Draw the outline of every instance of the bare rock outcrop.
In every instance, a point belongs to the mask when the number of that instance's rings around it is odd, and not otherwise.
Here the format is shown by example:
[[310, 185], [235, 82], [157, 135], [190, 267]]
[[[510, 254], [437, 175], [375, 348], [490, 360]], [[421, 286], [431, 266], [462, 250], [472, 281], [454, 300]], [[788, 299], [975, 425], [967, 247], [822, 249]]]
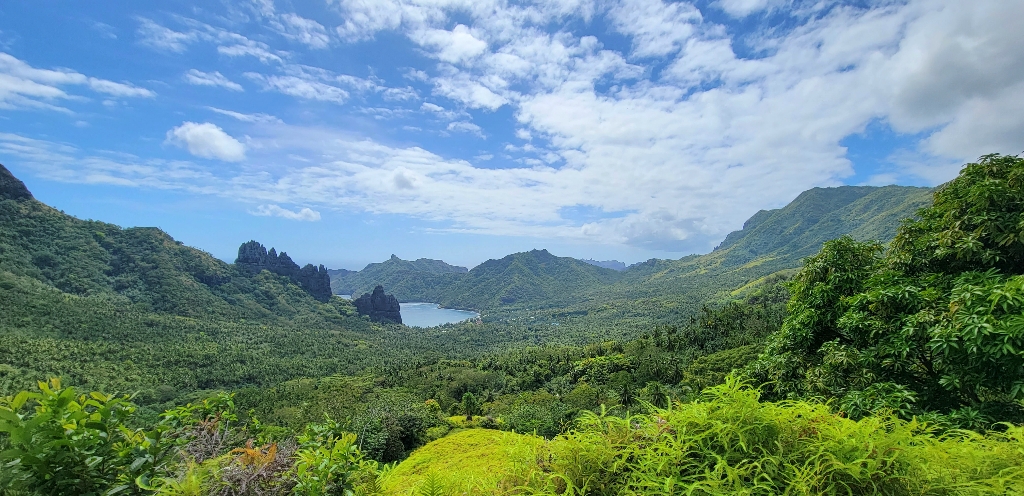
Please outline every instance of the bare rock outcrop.
[[371, 320], [376, 322], [389, 321], [401, 324], [402, 320], [400, 312], [400, 305], [395, 295], [385, 294], [382, 286], [377, 285], [372, 293], [366, 293], [353, 301], [358, 313], [369, 316]]
[[239, 248], [235, 265], [254, 273], [264, 270], [290, 278], [319, 301], [326, 302], [331, 298], [330, 278], [326, 268], [322, 265], [316, 266], [308, 264], [300, 268], [285, 252], [277, 253], [275, 247], [268, 250], [261, 244], [253, 240], [242, 244]]

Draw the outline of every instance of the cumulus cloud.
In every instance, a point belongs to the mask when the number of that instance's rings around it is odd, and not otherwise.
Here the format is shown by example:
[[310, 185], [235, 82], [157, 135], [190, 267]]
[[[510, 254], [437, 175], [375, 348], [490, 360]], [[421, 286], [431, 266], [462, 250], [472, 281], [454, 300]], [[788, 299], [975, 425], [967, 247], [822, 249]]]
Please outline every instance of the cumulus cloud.
[[[894, 155], [868, 182], [910, 181], [934, 184], [950, 179], [960, 163], [987, 152], [1020, 153], [1024, 139], [1024, 33], [1014, 23], [1024, 15], [1021, 2], [932, 0], [856, 3], [777, 0], [720, 0], [698, 10], [692, 3], [657, 0], [575, 1], [515, 4], [445, 0], [332, 0], [341, 22], [334, 32], [344, 43], [370, 39], [384, 29], [405, 37], [432, 62], [406, 71], [409, 82], [429, 90], [431, 102], [371, 105], [353, 110], [379, 116], [431, 116], [400, 129], [482, 133], [469, 114], [506, 108], [511, 122], [517, 141], [445, 155], [432, 150], [434, 143], [395, 145], [365, 137], [361, 130], [320, 126], [296, 126], [258, 115], [210, 109], [249, 124], [245, 146], [208, 124], [238, 145], [246, 167], [210, 178], [204, 166], [142, 168], [135, 162], [115, 164], [76, 151], [71, 165], [49, 173], [78, 181], [83, 177], [203, 191], [261, 205], [294, 205], [406, 215], [445, 223], [458, 232], [572, 238], [677, 251], [697, 251], [712, 246], [757, 210], [782, 206], [808, 187], [840, 185], [855, 173], [843, 142], [872, 123], [901, 135], [912, 144]], [[194, 36], [223, 48], [253, 46], [278, 57], [264, 74], [246, 74], [265, 89], [312, 101], [342, 103], [360, 94], [388, 95], [388, 88], [374, 76], [361, 78], [292, 63], [282, 51], [192, 23], [177, 35], [153, 29], [165, 50], [187, 49]], [[30, 77], [20, 91], [41, 103], [60, 102], [65, 86]], [[583, 36], [567, 28], [598, 19], [615, 32]], [[717, 25], [706, 8], [719, 9], [741, 20]], [[40, 146], [15, 140], [4, 145], [27, 154]], [[599, 213], [583, 222], [564, 213], [576, 208]], [[172, 133], [167, 139], [186, 148], [185, 140]], [[767, 23], [774, 16], [789, 16], [785, 23]], [[49, 144], [40, 154], [57, 153]], [[158, 179], [142, 179], [140, 169]]]
[[358, 41], [372, 37], [377, 31], [396, 28], [402, 23], [402, 7], [397, 0], [385, 0], [368, 2], [357, 0], [338, 0], [337, 5], [344, 15], [344, 22], [337, 27], [336, 31], [341, 38], [350, 41]]
[[650, 56], [663, 56], [677, 51], [685, 41], [696, 32], [696, 25], [702, 21], [703, 17], [699, 10], [691, 4], [680, 2], [667, 3], [661, 0], [627, 0], [614, 7], [610, 14], [616, 27], [624, 34], [632, 36], [635, 55], [643, 57]]
[[219, 127], [211, 123], [185, 122], [167, 132], [166, 141], [171, 144], [186, 149], [194, 156], [232, 162], [244, 161], [246, 149], [245, 145], [229, 135]]
[[436, 78], [434, 82], [435, 86], [434, 93], [464, 103], [472, 108], [495, 110], [509, 102], [505, 96], [500, 95], [480, 82], [466, 74], [460, 73], [453, 76]]
[[185, 80], [191, 84], [196, 85], [205, 86], [222, 87], [234, 91], [245, 91], [241, 85], [230, 80], [217, 71], [210, 73], [203, 72], [196, 69], [191, 69], [185, 76]]
[[414, 32], [410, 35], [418, 44], [433, 49], [435, 57], [444, 62], [457, 63], [471, 59], [484, 53], [487, 49], [487, 43], [473, 35], [469, 27], [459, 23], [451, 31], [440, 29], [426, 29]]
[[283, 208], [275, 204], [265, 204], [259, 206], [251, 212], [253, 215], [262, 216], [273, 216], [280, 217], [291, 220], [315, 222], [321, 220], [321, 214], [307, 207], [302, 208], [298, 211], [294, 211]]

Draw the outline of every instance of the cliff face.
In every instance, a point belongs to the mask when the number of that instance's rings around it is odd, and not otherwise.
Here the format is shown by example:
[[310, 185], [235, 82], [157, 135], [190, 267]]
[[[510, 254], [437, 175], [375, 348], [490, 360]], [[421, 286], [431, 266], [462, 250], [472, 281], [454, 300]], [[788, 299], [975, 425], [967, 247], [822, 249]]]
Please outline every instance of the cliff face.
[[242, 244], [239, 249], [235, 264], [254, 273], [266, 270], [279, 275], [289, 277], [318, 300], [324, 302], [331, 298], [330, 278], [324, 265], [314, 266], [310, 264], [300, 268], [285, 252], [277, 253], [275, 247], [268, 250], [261, 244], [253, 240]]
[[13, 176], [6, 167], [0, 164], [0, 200], [10, 199], [17, 200], [33, 199], [33, 197], [22, 181]]
[[366, 293], [353, 301], [359, 315], [368, 315], [371, 320], [378, 322], [385, 321], [389, 321], [401, 324], [400, 304], [394, 295], [385, 294], [382, 286], [378, 285], [371, 293]]

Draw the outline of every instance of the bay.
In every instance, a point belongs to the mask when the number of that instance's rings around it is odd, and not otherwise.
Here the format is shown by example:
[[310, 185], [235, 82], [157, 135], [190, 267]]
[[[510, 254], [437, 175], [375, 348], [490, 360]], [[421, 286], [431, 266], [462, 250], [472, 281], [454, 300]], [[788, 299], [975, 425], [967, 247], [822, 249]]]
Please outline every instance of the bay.
[[429, 327], [458, 322], [479, 317], [479, 313], [470, 311], [441, 308], [438, 304], [434, 303], [418, 302], [400, 303], [402, 320], [406, 326]]

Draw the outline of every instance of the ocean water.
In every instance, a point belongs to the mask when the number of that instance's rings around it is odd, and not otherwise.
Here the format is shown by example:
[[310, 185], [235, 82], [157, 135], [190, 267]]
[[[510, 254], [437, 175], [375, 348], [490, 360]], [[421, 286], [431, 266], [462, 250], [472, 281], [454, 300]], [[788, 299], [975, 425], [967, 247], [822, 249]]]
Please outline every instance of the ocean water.
[[409, 303], [400, 303], [403, 323], [408, 326], [429, 327], [450, 323], [458, 322], [479, 317], [478, 312], [440, 308], [438, 304], [433, 303], [415, 302]]

